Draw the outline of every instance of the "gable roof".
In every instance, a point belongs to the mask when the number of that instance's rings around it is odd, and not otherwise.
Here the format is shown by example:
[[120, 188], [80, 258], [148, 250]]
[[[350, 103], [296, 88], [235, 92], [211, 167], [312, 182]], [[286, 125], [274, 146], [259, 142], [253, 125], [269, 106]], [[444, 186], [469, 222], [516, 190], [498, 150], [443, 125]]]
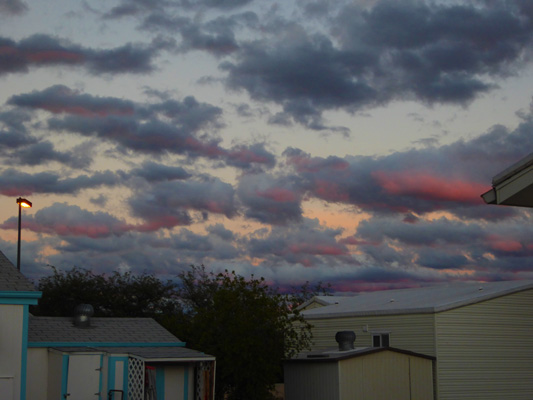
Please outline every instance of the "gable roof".
[[91, 318], [91, 326], [87, 328], [81, 328], [74, 325], [71, 317], [44, 317], [30, 316], [29, 320], [28, 341], [35, 343], [43, 342], [64, 343], [112, 343], [134, 344], [147, 343], [183, 343], [177, 338], [151, 318]]
[[402, 314], [415, 313], [434, 313], [484, 301], [509, 294], [533, 288], [533, 281], [504, 281], [500, 282], [472, 283], [456, 283], [418, 288], [376, 291], [376, 292], [362, 293], [356, 296], [346, 298], [339, 303], [302, 311], [302, 313], [306, 319], [315, 319], [370, 315]]
[[435, 360], [435, 357], [410, 351], [391, 347], [359, 347], [345, 351], [340, 351], [336, 349], [317, 352], [307, 352], [299, 353], [295, 358], [284, 360], [284, 363], [311, 363], [332, 362], [383, 352], [391, 352], [414, 356], [431, 360]]
[[68, 317], [46, 317], [30, 316], [28, 327], [28, 347], [46, 347], [70, 353], [95, 351], [116, 354], [134, 355], [143, 358], [147, 361], [181, 361], [215, 360], [215, 358], [202, 352], [186, 348], [184, 343], [151, 318], [91, 318], [91, 326], [87, 328], [76, 327], [73, 323], [73, 319]]
[[15, 267], [7, 257], [0, 250], [0, 292], [5, 291], [30, 291], [35, 292], [36, 290], [33, 284], [19, 271]]

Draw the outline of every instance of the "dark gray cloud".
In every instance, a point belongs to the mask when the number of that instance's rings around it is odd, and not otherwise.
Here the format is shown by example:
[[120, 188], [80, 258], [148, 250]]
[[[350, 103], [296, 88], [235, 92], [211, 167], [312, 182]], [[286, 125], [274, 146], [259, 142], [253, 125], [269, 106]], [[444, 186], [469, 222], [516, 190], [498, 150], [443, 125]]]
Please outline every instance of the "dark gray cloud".
[[315, 220], [303, 219], [301, 223], [288, 226], [273, 227], [269, 233], [260, 232], [250, 238], [248, 248], [250, 257], [258, 259], [270, 266], [282, 266], [288, 264], [299, 264], [306, 267], [322, 265], [353, 265], [358, 263], [349, 253], [347, 247], [337, 239], [342, 234], [342, 230], [324, 228]]
[[165, 181], [182, 180], [190, 178], [191, 174], [181, 167], [169, 166], [163, 164], [159, 164], [151, 161], [145, 161], [139, 168], [135, 168], [130, 171], [130, 175], [141, 177], [149, 182], [156, 182]]
[[73, 150], [65, 152], [55, 150], [54, 145], [47, 141], [41, 141], [37, 143], [33, 143], [14, 151], [9, 152], [8, 157], [11, 164], [34, 166], [45, 165], [52, 161], [61, 163], [75, 169], [83, 169], [89, 167], [93, 161], [92, 152], [92, 145], [88, 143], [75, 147]]
[[110, 171], [96, 172], [91, 175], [80, 175], [73, 178], [63, 178], [58, 174], [50, 172], [40, 172], [32, 174], [23, 172], [10, 168], [5, 168], [0, 174], [0, 194], [7, 196], [30, 195], [36, 193], [74, 194], [84, 189], [95, 188], [105, 186], [115, 186], [122, 183], [120, 175]]
[[[133, 228], [130, 225], [120, 220], [105, 212], [92, 212], [84, 210], [77, 206], [71, 205], [64, 203], [54, 203], [53, 205], [39, 210], [32, 216], [25, 216], [24, 221], [24, 228], [39, 233], [53, 234], [61, 237], [74, 236], [80, 236], [92, 238], [103, 238], [115, 235], [121, 235]], [[4, 222], [0, 227], [4, 229], [16, 229], [17, 225], [17, 218], [13, 217]]]
[[237, 190], [239, 198], [245, 207], [245, 213], [246, 217], [254, 219], [260, 222], [281, 225], [297, 222], [302, 218], [302, 192], [299, 188], [296, 181], [288, 177], [283, 177], [279, 178], [268, 174], [254, 174], [244, 175], [241, 179]]
[[12, 15], [10, 16], [19, 15], [24, 13], [29, 9], [26, 3], [20, 0], [0, 0], [0, 15]]
[[153, 72], [154, 68], [154, 60], [161, 50], [168, 49], [174, 45], [170, 42], [164, 42], [156, 39], [150, 44], [135, 44], [131, 43], [111, 49], [104, 50], [87, 48], [71, 43], [64, 39], [42, 34], [36, 34], [17, 42], [8, 38], [0, 38], [0, 46], [4, 49], [0, 56], [0, 74], [29, 72], [29, 68], [49, 66], [78, 66], [86, 68], [93, 75], [129, 73], [141, 74]]
[[228, 74], [226, 83], [229, 88], [246, 91], [254, 100], [272, 102], [282, 105], [284, 112], [272, 118], [271, 122], [286, 124], [294, 121], [316, 130], [329, 129], [322, 117], [322, 111], [336, 109], [358, 111], [402, 99], [412, 99], [428, 104], [443, 103], [466, 104], [496, 87], [499, 80], [521, 68], [532, 43], [533, 31], [530, 10], [520, 3], [484, 2], [477, 4], [440, 4], [418, 1], [399, 2], [384, 0], [364, 9], [354, 4], [344, 7], [332, 21], [333, 36], [307, 32], [305, 27], [286, 22], [275, 24], [276, 33], [270, 37], [241, 44], [235, 58], [220, 64], [220, 68]]
[[247, 170], [271, 168], [275, 165], [275, 156], [265, 148], [265, 143], [241, 144], [228, 149], [220, 146], [221, 139], [214, 134], [223, 126], [221, 109], [206, 103], [200, 103], [190, 95], [181, 100], [167, 99], [157, 103], [143, 104], [112, 97], [101, 97], [84, 94], [63, 85], [55, 85], [43, 90], [12, 96], [8, 101], [9, 105], [27, 110], [44, 110], [56, 115], [48, 119], [48, 128], [53, 131], [68, 132], [115, 143], [121, 152], [135, 151], [139, 153], [153, 155], [174, 154], [185, 155], [192, 158], [203, 157], [231, 166]]
[[166, 181], [153, 184], [150, 188], [140, 190], [130, 197], [129, 202], [133, 215], [143, 219], [154, 226], [169, 227], [180, 225], [187, 225], [193, 222], [190, 211], [197, 211], [202, 215], [201, 219], [207, 219], [211, 213], [224, 215], [229, 218], [233, 217], [237, 212], [234, 196], [234, 190], [232, 186], [216, 178], [209, 178], [204, 180], [174, 181]]

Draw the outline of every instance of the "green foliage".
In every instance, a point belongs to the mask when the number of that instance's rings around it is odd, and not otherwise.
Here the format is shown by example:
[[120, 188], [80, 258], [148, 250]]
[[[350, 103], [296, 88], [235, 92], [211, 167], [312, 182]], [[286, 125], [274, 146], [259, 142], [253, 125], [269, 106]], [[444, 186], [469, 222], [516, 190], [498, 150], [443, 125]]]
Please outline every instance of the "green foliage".
[[163, 315], [174, 314], [181, 311], [176, 296], [176, 284], [170, 281], [165, 283], [151, 275], [145, 274], [137, 275], [115, 272], [111, 275], [97, 274], [84, 269], [76, 268], [66, 271], [60, 271], [52, 266], [52, 275], [39, 279], [38, 288], [43, 294], [38, 305], [32, 308], [31, 312], [35, 315], [58, 316], [72, 316], [76, 306], [83, 303], [92, 305], [95, 311], [95, 317], [150, 317], [161, 319]]
[[232, 272], [216, 274], [208, 272], [203, 267], [195, 267], [179, 276], [183, 284], [179, 294], [186, 306], [186, 324], [182, 324], [180, 335], [191, 346], [217, 357], [216, 398], [230, 400], [264, 400], [273, 398], [271, 393], [274, 383], [280, 380], [282, 366], [281, 361], [308, 347], [310, 343], [310, 327], [297, 312], [291, 312], [292, 301], [291, 296], [280, 294], [266, 284], [263, 278], [256, 279], [253, 275], [249, 280]]

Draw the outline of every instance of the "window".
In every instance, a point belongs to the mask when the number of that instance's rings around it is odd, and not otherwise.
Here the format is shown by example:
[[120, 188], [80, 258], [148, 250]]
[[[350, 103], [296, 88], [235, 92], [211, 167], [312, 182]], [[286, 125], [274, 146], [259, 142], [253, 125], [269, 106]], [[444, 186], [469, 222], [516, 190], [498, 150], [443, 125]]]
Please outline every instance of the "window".
[[388, 333], [373, 333], [372, 336], [372, 346], [375, 347], [389, 347], [390, 345], [390, 334]]

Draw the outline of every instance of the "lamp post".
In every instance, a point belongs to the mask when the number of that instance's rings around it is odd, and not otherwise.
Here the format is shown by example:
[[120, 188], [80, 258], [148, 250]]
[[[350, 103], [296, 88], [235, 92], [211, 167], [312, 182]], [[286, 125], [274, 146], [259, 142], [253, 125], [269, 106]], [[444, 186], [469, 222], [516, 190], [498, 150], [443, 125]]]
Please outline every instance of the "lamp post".
[[32, 203], [29, 200], [19, 197], [16, 201], [19, 206], [18, 227], [18, 240], [17, 261], [17, 270], [20, 271], [20, 266], [21, 234], [21, 211], [22, 207], [27, 208], [28, 208], [32, 207]]

